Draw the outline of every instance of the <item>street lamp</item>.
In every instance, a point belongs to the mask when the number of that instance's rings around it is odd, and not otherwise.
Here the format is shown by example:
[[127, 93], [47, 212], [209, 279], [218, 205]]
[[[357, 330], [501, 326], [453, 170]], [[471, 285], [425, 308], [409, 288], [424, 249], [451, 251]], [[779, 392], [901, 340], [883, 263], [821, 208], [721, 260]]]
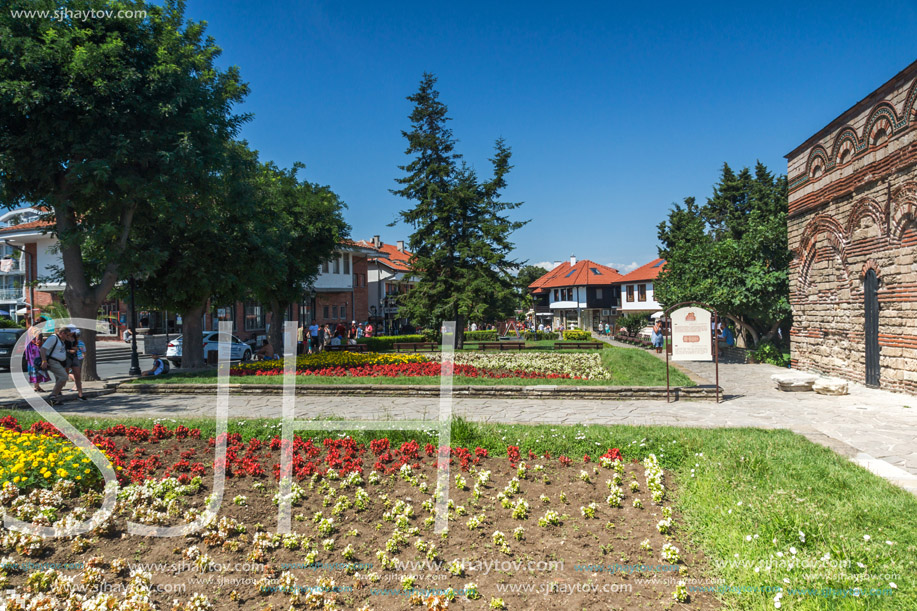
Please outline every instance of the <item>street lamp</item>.
[[30, 323], [33, 324], [35, 304], [34, 293], [34, 282], [28, 280], [28, 278], [32, 268], [32, 259], [33, 255], [24, 249], [10, 243], [8, 239], [3, 242], [8, 246], [25, 254], [27, 258], [26, 262], [27, 266], [26, 281], [29, 284], [30, 294], [29, 313]]
[[134, 277], [132, 275], [129, 280], [130, 312], [131, 316], [130, 320], [131, 342], [131, 365], [129, 371], [129, 375], [138, 376], [142, 374], [139, 362], [139, 357], [137, 349], [136, 330], [136, 317], [134, 291], [135, 285]]

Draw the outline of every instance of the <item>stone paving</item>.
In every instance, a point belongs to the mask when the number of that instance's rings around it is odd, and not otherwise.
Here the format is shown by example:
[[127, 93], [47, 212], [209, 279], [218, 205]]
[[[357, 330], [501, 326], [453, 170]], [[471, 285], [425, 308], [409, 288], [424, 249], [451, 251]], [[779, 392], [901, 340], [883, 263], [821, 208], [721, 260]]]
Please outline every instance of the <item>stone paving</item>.
[[[749, 427], [790, 429], [832, 449], [897, 484], [917, 493], [917, 397], [866, 388], [852, 383], [848, 396], [823, 396], [811, 392], [789, 393], [777, 391], [769, 375], [787, 370], [768, 365], [720, 364], [720, 382], [725, 391], [725, 400], [719, 404], [707, 401], [694, 402], [571, 400], [543, 399], [454, 399], [454, 413], [469, 420], [509, 423], [670, 425], [692, 427]], [[68, 402], [58, 408], [61, 413], [121, 417], [212, 417], [215, 411], [215, 395], [134, 395], [117, 394], [93, 398], [86, 402]], [[348, 419], [437, 419], [439, 399], [392, 397], [298, 397], [296, 418], [329, 417]], [[230, 395], [230, 416], [235, 418], [278, 417], [281, 411], [282, 396]], [[713, 363], [682, 363], [698, 378], [713, 379]]]

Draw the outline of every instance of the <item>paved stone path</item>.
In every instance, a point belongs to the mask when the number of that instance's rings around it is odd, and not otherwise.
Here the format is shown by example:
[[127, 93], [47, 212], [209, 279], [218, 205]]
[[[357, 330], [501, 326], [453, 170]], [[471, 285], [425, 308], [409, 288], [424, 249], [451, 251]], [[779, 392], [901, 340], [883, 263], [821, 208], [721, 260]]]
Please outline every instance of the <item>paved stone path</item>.
[[[690, 402], [571, 400], [521, 399], [455, 399], [454, 413], [469, 420], [508, 423], [673, 425], [691, 427], [752, 427], [789, 429], [830, 448], [897, 484], [917, 493], [917, 397], [870, 389], [852, 383], [850, 395], [839, 397], [777, 391], [769, 375], [784, 370], [770, 365], [720, 364], [720, 382], [725, 391], [725, 401], [719, 404], [706, 401]], [[122, 417], [213, 417], [216, 396], [196, 395], [114, 395], [93, 398], [86, 402], [69, 402], [58, 408], [62, 413]], [[321, 416], [349, 419], [437, 419], [438, 399], [391, 397], [297, 397], [297, 419]], [[230, 416], [240, 418], [280, 416], [282, 396], [231, 395]], [[712, 363], [683, 363], [698, 378], [713, 379]]]

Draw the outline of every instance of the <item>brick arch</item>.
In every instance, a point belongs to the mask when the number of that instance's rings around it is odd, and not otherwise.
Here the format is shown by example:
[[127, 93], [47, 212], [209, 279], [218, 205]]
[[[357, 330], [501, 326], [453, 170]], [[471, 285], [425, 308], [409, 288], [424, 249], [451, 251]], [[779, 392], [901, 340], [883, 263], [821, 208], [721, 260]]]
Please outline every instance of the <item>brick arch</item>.
[[827, 239], [839, 262], [843, 273], [845, 283], [849, 286], [850, 280], [845, 249], [847, 240], [846, 233], [843, 227], [834, 217], [827, 215], [818, 215], [807, 224], [803, 232], [798, 251], [801, 255], [802, 262], [799, 269], [799, 283], [803, 291], [807, 291], [809, 287], [809, 275], [818, 251], [816, 246], [818, 237], [824, 233], [828, 234]]
[[848, 126], [840, 131], [836, 137], [832, 149], [832, 158], [835, 164], [839, 164], [841, 155], [844, 150], [849, 150], [852, 158], [860, 148], [860, 142], [853, 128]]
[[878, 264], [874, 259], [870, 258], [864, 264], [861, 270], [860, 275], [860, 279], [865, 279], [867, 273], [870, 270], [874, 271], [877, 279], [881, 281], [882, 275], [881, 270]]
[[867, 216], [871, 217], [880, 229], [880, 236], [886, 235], [886, 214], [880, 205], [874, 199], [866, 197], [861, 199], [855, 203], [848, 218], [845, 233], [848, 238], [852, 237], [854, 232], [862, 219]]
[[915, 79], [911, 86], [902, 108], [902, 112], [899, 121], [899, 127], [902, 127], [912, 121], [917, 121], [917, 116], [915, 116], [915, 104], [917, 104], [917, 79]]
[[898, 119], [897, 114], [891, 104], [887, 102], [880, 102], [871, 112], [867, 121], [864, 126], [860, 141], [861, 141], [861, 146], [868, 147], [871, 143], [874, 133], [881, 127], [885, 127], [889, 137], [893, 135], [895, 127], [898, 123]]
[[810, 151], [806, 166], [806, 176], [812, 179], [812, 174], [813, 166], [816, 164], [817, 160], [821, 160], [821, 162], [823, 173], [827, 172], [829, 165], [828, 161], [829, 159], [827, 152], [821, 145], [817, 145]]

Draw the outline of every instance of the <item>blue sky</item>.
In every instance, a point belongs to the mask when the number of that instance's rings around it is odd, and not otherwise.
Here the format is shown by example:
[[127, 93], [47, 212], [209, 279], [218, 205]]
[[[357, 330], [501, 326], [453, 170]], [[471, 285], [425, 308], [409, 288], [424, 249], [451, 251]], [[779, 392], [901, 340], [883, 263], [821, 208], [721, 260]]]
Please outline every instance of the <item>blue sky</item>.
[[401, 129], [407, 129], [410, 104], [404, 98], [415, 91], [424, 70], [436, 73], [442, 100], [448, 105], [460, 153], [485, 176], [494, 140], [504, 136], [514, 153], [506, 199], [526, 202], [517, 215], [532, 221], [514, 235], [517, 258], [535, 263], [577, 256], [624, 269], [656, 258], [656, 226], [684, 196], [708, 197], [724, 160], [735, 168], [763, 161], [774, 173], [786, 173], [785, 154], [915, 59], [917, 2], [831, 2], [679, 3], [398, 2], [188, 0], [188, 17], [209, 22], [208, 31], [225, 51], [221, 63], [238, 65], [252, 92], [242, 109], [255, 115], [242, 134], [263, 157], [286, 167], [298, 160], [306, 163], [305, 179], [331, 186], [349, 205], [347, 216], [356, 239], [380, 234], [385, 243], [407, 238], [409, 226], [387, 226], [409, 202], [388, 193], [407, 158]]

